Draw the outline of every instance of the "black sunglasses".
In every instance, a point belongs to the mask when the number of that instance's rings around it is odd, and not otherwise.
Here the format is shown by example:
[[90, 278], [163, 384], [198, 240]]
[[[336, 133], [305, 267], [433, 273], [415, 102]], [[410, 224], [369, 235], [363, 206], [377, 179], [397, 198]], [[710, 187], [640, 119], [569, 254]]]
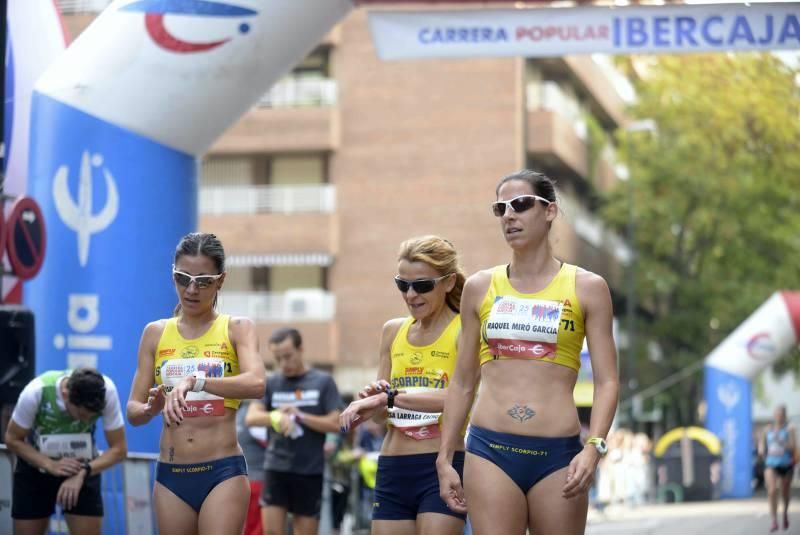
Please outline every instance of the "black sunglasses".
[[394, 280], [398, 289], [403, 293], [407, 293], [410, 287], [417, 293], [422, 294], [427, 293], [433, 290], [438, 281], [439, 281], [450, 276], [450, 274], [432, 279], [420, 279], [409, 281], [396, 276]]
[[541, 201], [547, 205], [551, 204], [551, 201], [537, 195], [520, 195], [508, 201], [495, 201], [492, 205], [493, 214], [498, 217], [504, 216], [509, 205], [513, 211], [517, 213], [525, 212], [534, 206], [537, 200]]

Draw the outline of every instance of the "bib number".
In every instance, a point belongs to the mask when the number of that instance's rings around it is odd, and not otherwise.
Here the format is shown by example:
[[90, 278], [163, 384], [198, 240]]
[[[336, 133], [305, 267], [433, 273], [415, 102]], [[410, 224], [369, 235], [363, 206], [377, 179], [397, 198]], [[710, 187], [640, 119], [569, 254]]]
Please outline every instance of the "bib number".
[[[182, 358], [178, 359], [165, 360], [162, 364], [160, 371], [163, 383], [170, 389], [174, 387], [185, 377], [197, 371], [205, 371], [206, 378], [225, 377], [226, 368], [224, 360], [219, 358]], [[187, 407], [183, 411], [184, 417], [213, 416], [221, 416], [225, 414], [224, 403], [224, 398], [205, 392], [188, 392], [186, 396]]]
[[92, 438], [90, 433], [74, 433], [70, 434], [50, 434], [40, 435], [38, 439], [38, 446], [41, 453], [52, 458], [72, 458], [90, 460], [93, 456]]

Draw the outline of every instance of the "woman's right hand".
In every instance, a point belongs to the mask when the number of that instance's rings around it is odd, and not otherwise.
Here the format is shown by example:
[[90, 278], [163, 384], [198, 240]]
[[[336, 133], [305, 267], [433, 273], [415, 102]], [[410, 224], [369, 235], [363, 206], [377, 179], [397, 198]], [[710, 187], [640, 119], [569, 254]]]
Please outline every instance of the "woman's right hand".
[[440, 496], [450, 510], [458, 513], [467, 514], [467, 507], [465, 495], [460, 476], [450, 462], [437, 460], [436, 466], [439, 482]]
[[165, 386], [162, 384], [149, 390], [147, 401], [145, 405], [145, 412], [148, 416], [152, 416], [162, 411], [164, 408], [166, 400]]
[[387, 401], [381, 396], [370, 396], [370, 397], [352, 402], [341, 414], [339, 418], [341, 431], [346, 432], [351, 428], [355, 427], [374, 416], [377, 412], [385, 407]]
[[382, 379], [373, 382], [365, 386], [362, 390], [358, 392], [358, 398], [362, 399], [391, 390], [391, 384], [387, 381]]

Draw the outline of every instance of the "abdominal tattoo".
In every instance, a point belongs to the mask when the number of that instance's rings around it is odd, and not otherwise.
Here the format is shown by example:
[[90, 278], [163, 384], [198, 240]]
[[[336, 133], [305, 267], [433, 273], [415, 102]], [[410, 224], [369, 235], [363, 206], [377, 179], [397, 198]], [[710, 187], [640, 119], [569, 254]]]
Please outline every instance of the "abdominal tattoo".
[[526, 405], [520, 406], [515, 404], [511, 409], [507, 411], [507, 414], [512, 417], [512, 418], [521, 422], [527, 421], [537, 414], [535, 411]]
[[169, 449], [169, 462], [173, 462], [174, 460], [174, 449], [175, 448], [171, 447]]

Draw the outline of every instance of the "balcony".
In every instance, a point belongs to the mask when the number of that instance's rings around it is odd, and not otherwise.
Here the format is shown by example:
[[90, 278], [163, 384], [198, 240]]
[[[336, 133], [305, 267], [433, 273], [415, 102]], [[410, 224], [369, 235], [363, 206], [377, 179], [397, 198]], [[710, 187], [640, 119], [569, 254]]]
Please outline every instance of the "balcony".
[[266, 292], [220, 292], [219, 309], [228, 314], [247, 316], [257, 322], [321, 322], [333, 320], [335, 313], [335, 295], [320, 289], [293, 289], [282, 293]]
[[596, 60], [590, 56], [564, 56], [563, 61], [583, 88], [589, 100], [594, 115], [608, 128], [615, 128], [625, 122], [625, 111], [626, 103], [615, 84], [615, 80], [611, 77], [609, 65], [603, 64], [601, 60]]
[[334, 212], [336, 207], [336, 187], [329, 184], [320, 185], [274, 186], [241, 186], [201, 187], [199, 197], [199, 208], [200, 214], [208, 215], [274, 213], [283, 214], [323, 213], [328, 214]]
[[258, 104], [222, 135], [210, 149], [211, 154], [285, 153], [304, 152], [330, 152], [338, 147], [337, 110], [337, 86], [335, 80], [314, 78], [289, 78], [278, 82], [259, 100]]
[[281, 293], [259, 292], [220, 292], [219, 310], [229, 314], [247, 316], [255, 322], [257, 335], [261, 343], [261, 353], [269, 356], [266, 342], [271, 334], [280, 327], [291, 326], [298, 329], [303, 337], [303, 344], [306, 361], [312, 364], [334, 364], [336, 360], [336, 351], [338, 336], [338, 327], [335, 319], [335, 296], [320, 289], [296, 289]]

